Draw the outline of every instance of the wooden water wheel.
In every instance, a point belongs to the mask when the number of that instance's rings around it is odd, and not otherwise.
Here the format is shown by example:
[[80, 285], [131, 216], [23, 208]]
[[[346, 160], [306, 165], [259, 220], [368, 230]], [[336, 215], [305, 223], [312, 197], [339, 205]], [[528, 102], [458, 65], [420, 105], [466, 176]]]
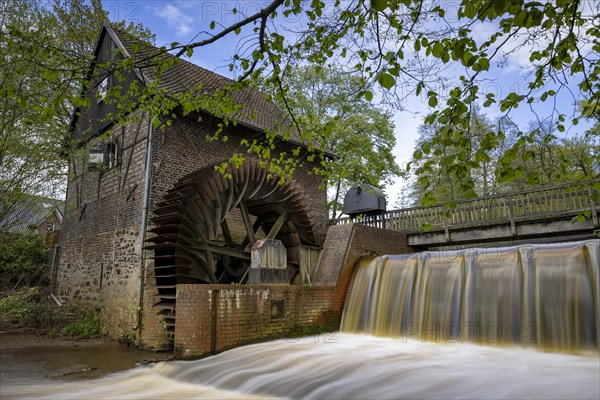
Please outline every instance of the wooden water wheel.
[[240, 282], [250, 265], [250, 248], [259, 233], [270, 239], [280, 239], [287, 249], [289, 265], [297, 263], [297, 248], [303, 244], [314, 245], [315, 239], [309, 216], [308, 201], [301, 187], [292, 180], [280, 185], [278, 176], [272, 174], [255, 159], [247, 158], [239, 168], [229, 168], [231, 178], [227, 178], [211, 166], [190, 174], [180, 179], [157, 206], [151, 219], [156, 226], [149, 231], [155, 235], [146, 241], [151, 243], [145, 249], [154, 250], [154, 270], [159, 300], [155, 305], [164, 319], [169, 332], [174, 333], [176, 284], [184, 283], [225, 283]]

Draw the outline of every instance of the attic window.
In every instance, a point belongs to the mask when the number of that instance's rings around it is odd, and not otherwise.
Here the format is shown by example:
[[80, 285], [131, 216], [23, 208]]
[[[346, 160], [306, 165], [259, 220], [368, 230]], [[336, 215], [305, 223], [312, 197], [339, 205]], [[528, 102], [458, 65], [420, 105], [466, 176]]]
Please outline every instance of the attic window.
[[108, 88], [108, 76], [107, 76], [102, 79], [98, 85], [97, 89], [98, 93], [97, 97], [99, 103], [103, 101], [105, 98], [107, 94]]

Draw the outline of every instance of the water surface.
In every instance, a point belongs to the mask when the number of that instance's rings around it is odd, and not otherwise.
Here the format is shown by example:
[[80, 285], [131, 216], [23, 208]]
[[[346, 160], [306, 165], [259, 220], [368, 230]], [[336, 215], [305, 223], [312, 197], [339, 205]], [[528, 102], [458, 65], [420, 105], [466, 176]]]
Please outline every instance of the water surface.
[[242, 347], [197, 361], [175, 361], [135, 368], [96, 379], [66, 382], [62, 379], [45, 379], [43, 383], [7, 381], [3, 383], [0, 393], [3, 400], [21, 398], [45, 399], [232, 398], [247, 398], [251, 395], [260, 397], [386, 399], [410, 398], [427, 399], [451, 398], [472, 399], [598, 399], [600, 395], [600, 360], [597, 353], [577, 355], [545, 352], [521, 347], [499, 348], [466, 343], [451, 344], [387, 338], [343, 333], [338, 333], [291, 340], [281, 340]]

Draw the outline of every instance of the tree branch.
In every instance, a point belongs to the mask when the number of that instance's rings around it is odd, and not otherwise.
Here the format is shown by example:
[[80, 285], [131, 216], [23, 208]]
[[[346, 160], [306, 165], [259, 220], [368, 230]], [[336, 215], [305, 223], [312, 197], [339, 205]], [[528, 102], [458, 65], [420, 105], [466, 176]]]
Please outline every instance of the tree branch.
[[[215, 42], [230, 33], [235, 31], [240, 28], [253, 22], [260, 19], [265, 19], [274, 12], [277, 8], [283, 4], [284, 0], [274, 0], [272, 3], [257, 13], [228, 27], [216, 35], [204, 40], [191, 43], [182, 47], [174, 56], [179, 57], [185, 53], [188, 49], [192, 49], [197, 47], [201, 47]], [[264, 35], [264, 31], [262, 28], [261, 31]]]

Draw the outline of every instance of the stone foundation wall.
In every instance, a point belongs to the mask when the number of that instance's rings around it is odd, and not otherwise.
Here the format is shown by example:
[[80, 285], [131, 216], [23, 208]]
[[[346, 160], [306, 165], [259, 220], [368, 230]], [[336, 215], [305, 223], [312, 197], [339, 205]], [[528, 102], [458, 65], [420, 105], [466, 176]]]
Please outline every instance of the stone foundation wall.
[[102, 320], [110, 336], [116, 338], [125, 333], [132, 332], [137, 324], [137, 305], [139, 301], [140, 275], [140, 230], [131, 229], [119, 229], [112, 232], [86, 236], [79, 240], [64, 243], [57, 275], [57, 295], [67, 303], [76, 304], [91, 311], [99, 312]]
[[360, 257], [368, 255], [399, 254], [413, 252], [407, 245], [406, 234], [356, 224], [330, 227], [315, 280], [316, 286], [284, 285], [177, 285], [177, 317], [175, 333], [175, 352], [181, 356], [195, 357], [214, 353], [245, 344], [275, 338], [291, 338], [312, 333], [338, 330], [344, 302], [354, 266]]

